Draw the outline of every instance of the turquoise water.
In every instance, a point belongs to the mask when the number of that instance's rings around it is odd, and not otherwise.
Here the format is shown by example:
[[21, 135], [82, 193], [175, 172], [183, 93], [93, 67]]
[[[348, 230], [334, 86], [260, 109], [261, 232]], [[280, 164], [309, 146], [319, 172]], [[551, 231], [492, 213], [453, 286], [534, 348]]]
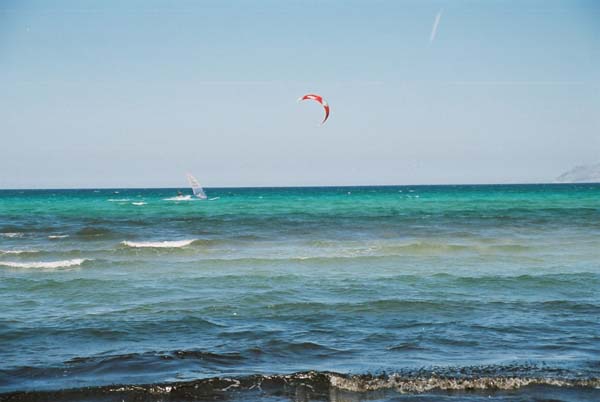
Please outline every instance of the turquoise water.
[[[305, 188], [208, 189], [208, 201], [175, 201], [172, 189], [0, 191], [0, 392], [54, 390], [86, 386], [190, 381], [204, 378], [294, 373], [309, 370], [357, 375], [384, 373], [415, 377], [459, 376], [470, 382], [482, 377], [595, 382], [600, 376], [600, 185], [513, 185], [509, 186], [433, 186]], [[581, 387], [581, 395], [599, 396], [593, 388]]]

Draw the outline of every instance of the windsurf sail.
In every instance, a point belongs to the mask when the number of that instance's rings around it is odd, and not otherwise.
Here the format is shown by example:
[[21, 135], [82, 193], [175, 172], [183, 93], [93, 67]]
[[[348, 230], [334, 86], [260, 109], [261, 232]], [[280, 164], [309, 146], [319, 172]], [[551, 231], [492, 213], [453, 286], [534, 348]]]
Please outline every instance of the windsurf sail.
[[188, 173], [187, 176], [188, 181], [193, 191], [194, 196], [201, 199], [206, 199], [207, 197], [203, 189], [200, 185], [198, 181], [195, 177]]

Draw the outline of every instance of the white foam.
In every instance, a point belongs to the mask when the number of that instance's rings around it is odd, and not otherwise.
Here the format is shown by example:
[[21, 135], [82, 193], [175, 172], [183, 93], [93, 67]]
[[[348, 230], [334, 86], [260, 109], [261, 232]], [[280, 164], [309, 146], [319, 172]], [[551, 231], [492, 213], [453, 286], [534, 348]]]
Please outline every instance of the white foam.
[[72, 259], [70, 260], [51, 261], [45, 262], [20, 262], [0, 261], [0, 265], [9, 267], [18, 268], [56, 268], [76, 266], [80, 265], [88, 259]]
[[39, 251], [35, 250], [0, 250], [0, 255], [5, 254], [14, 254], [31, 253], [36, 253]]
[[130, 247], [139, 248], [179, 248], [187, 246], [193, 243], [196, 239], [191, 239], [187, 240], [169, 241], [147, 242], [142, 242], [124, 241], [120, 244]]
[[186, 195], [184, 196], [177, 196], [164, 199], [166, 201], [190, 201], [194, 200], [191, 195]]
[[69, 235], [49, 235], [48, 238], [51, 239], [60, 239], [69, 237]]
[[9, 238], [13, 238], [22, 237], [23, 235], [23, 233], [19, 232], [8, 232], [4, 233], [0, 233], [0, 237], [1, 236]]
[[557, 387], [593, 387], [597, 388], [600, 384], [597, 378], [587, 379], [569, 379], [501, 376], [493, 377], [460, 378], [426, 377], [405, 378], [399, 375], [393, 375], [386, 378], [362, 378], [358, 376], [343, 376], [332, 372], [329, 376], [331, 386], [340, 389], [353, 392], [364, 392], [394, 389], [401, 393], [420, 393], [438, 390], [488, 390], [492, 389], [499, 390], [513, 390], [532, 385], [547, 385]]
[[132, 202], [132, 205], [140, 206], [148, 204], [145, 202]]

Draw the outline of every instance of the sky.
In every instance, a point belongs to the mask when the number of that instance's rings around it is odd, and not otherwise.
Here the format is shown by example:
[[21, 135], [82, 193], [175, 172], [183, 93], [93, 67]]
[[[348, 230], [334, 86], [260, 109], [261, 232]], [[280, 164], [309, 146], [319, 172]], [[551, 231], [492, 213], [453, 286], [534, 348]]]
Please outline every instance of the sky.
[[[1, 0], [0, 5], [0, 188], [183, 187], [186, 172], [191, 172], [207, 187], [242, 186], [360, 185], [548, 182], [576, 165], [600, 162], [600, 2], [592, 0], [474, 0], [306, 1], [248, 0], [231, 1]], [[329, 122], [319, 127], [324, 112], [316, 102], [296, 102], [305, 93], [320, 93], [332, 107]]]

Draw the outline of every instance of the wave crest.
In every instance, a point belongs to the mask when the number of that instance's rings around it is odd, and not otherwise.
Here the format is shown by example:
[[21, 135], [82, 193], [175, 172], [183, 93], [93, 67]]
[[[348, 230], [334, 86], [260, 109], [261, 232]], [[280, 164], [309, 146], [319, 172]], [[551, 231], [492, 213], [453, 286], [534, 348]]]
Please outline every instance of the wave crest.
[[0, 233], [0, 236], [8, 238], [18, 238], [23, 237], [24, 233], [20, 232], [2, 232], [4, 233]]
[[364, 392], [386, 390], [392, 390], [402, 393], [421, 393], [433, 391], [496, 390], [513, 390], [532, 385], [540, 385], [560, 387], [600, 387], [600, 379], [567, 379], [524, 377], [503, 377], [449, 378], [432, 376], [428, 377], [407, 378], [402, 376], [392, 375], [388, 377], [375, 378], [363, 376], [349, 376], [330, 374], [329, 378], [331, 386], [338, 389], [354, 392]]
[[62, 268], [66, 267], [79, 266], [89, 259], [81, 258], [79, 259], [75, 259], [55, 261], [37, 262], [22, 262], [0, 261], [0, 266], [5, 266], [15, 268]]
[[188, 246], [193, 243], [197, 239], [186, 239], [188, 240], [166, 241], [147, 241], [143, 242], [125, 241], [121, 242], [121, 244], [128, 247], [137, 248], [179, 248], [183, 247]]
[[191, 197], [193, 196], [189, 195], [183, 195], [181, 196], [176, 196], [163, 199], [165, 201], [194, 201], [197, 200]]
[[0, 255], [4, 255], [13, 254], [17, 255], [22, 254], [37, 253], [40, 251], [36, 250], [0, 250]]
[[[239, 396], [248, 396], [238, 400], [260, 400], [271, 395], [294, 397], [300, 394], [311, 397], [303, 400], [327, 400], [338, 391], [353, 393], [366, 397], [369, 392], [394, 391], [401, 393], [416, 394], [431, 392], [459, 392], [517, 390], [530, 386], [537, 386], [559, 388], [600, 388], [600, 378], [574, 379], [565, 379], [522, 377], [449, 378], [433, 376], [414, 377], [388, 376], [375, 377], [371, 375], [348, 375], [331, 372], [321, 372], [311, 371], [285, 375], [263, 375], [259, 374], [242, 377], [217, 377], [181, 382], [174, 382], [132, 385], [114, 385], [69, 389], [58, 391], [18, 391], [7, 394], [0, 394], [0, 399], [4, 396], [9, 400], [17, 402], [35, 400], [95, 400], [99, 399], [124, 400], [161, 400], [165, 397], [169, 400], [203, 400], [226, 399], [227, 393], [234, 392]], [[355, 400], [353, 397], [342, 400]], [[239, 392], [250, 392], [243, 395]]]

